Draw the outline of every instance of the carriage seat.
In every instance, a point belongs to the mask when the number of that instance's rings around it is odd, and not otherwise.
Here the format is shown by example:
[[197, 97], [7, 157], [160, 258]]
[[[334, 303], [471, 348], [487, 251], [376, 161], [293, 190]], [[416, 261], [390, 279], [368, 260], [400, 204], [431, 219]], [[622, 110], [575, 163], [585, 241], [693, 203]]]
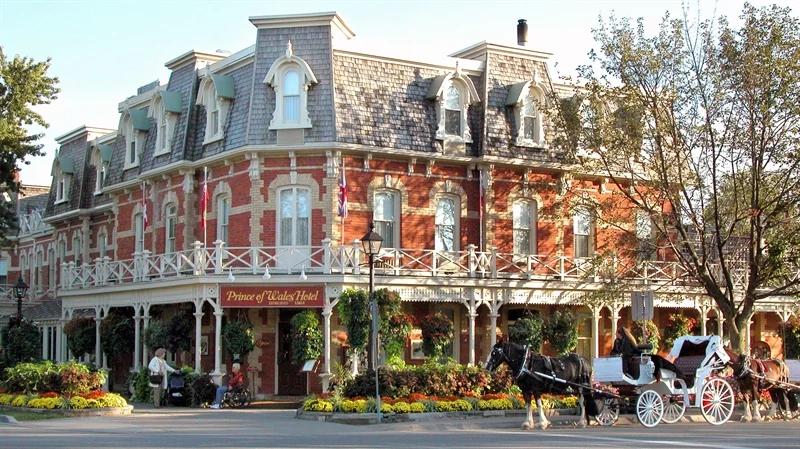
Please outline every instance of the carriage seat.
[[706, 357], [702, 355], [693, 355], [689, 356], [682, 356], [675, 359], [674, 364], [681, 372], [683, 374], [683, 378], [687, 383], [687, 387], [691, 387], [694, 383], [697, 371]]
[[645, 344], [639, 344], [637, 345], [637, 349], [641, 351], [646, 352], [652, 351], [653, 347], [653, 345], [648, 343], [643, 343]]

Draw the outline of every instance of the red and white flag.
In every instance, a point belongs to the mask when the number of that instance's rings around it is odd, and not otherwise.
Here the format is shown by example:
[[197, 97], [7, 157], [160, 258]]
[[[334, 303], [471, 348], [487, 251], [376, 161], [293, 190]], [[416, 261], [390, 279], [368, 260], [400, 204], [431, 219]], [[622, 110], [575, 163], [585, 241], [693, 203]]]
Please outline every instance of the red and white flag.
[[338, 215], [343, 218], [346, 218], [348, 215], [347, 192], [344, 162], [342, 164], [341, 174], [339, 182], [338, 212]]
[[146, 183], [142, 181], [142, 201], [141, 199], [143, 214], [143, 230], [147, 230], [146, 229], [148, 225], [147, 205], [146, 198]]
[[482, 227], [484, 217], [485, 201], [485, 183], [483, 170], [479, 170], [479, 220]]
[[201, 225], [204, 231], [206, 229], [207, 224], [206, 221], [207, 207], [209, 198], [209, 194], [207, 182], [207, 167], [204, 167], [204, 180], [202, 188], [201, 201], [202, 201], [201, 208]]

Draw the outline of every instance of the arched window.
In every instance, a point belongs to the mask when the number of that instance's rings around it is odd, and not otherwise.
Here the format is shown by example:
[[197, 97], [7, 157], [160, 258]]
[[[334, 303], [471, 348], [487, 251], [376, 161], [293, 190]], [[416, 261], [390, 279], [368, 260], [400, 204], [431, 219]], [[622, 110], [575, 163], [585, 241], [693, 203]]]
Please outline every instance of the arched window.
[[300, 187], [290, 187], [281, 190], [279, 194], [280, 202], [279, 227], [279, 246], [310, 246], [310, 190]]
[[227, 246], [229, 242], [229, 219], [231, 200], [228, 195], [221, 195], [217, 197], [217, 239], [225, 242]]
[[590, 210], [585, 207], [579, 207], [574, 210], [573, 217], [574, 251], [576, 258], [587, 258], [591, 256], [592, 252], [592, 216]]
[[207, 69], [201, 70], [201, 81], [197, 100], [196, 104], [205, 106], [206, 110], [206, 123], [203, 141], [203, 145], [218, 141], [224, 139], [224, 129], [231, 106], [232, 102], [235, 97], [234, 82], [232, 76], [222, 75], [212, 75]]
[[375, 231], [382, 236], [384, 240], [382, 247], [387, 248], [398, 248], [399, 234], [399, 216], [397, 196], [395, 192], [389, 190], [376, 192], [374, 198], [373, 221], [375, 225]]
[[72, 246], [73, 254], [76, 266], [82, 266], [82, 259], [81, 240], [79, 236], [73, 237]]
[[524, 129], [523, 133], [526, 140], [538, 142], [539, 138], [538, 133], [539, 126], [538, 124], [537, 99], [533, 91], [529, 89], [524, 102], [522, 124]]
[[458, 88], [452, 85], [446, 90], [445, 103], [445, 135], [460, 136], [461, 132], [462, 110], [461, 95]]
[[284, 80], [283, 104], [284, 122], [286, 123], [299, 123], [300, 117], [300, 79], [298, 74], [295, 70], [291, 70], [286, 73]]
[[19, 259], [20, 269], [20, 277], [24, 279], [22, 280], [26, 280], [30, 281], [26, 276], [27, 263], [27, 259], [25, 255], [21, 255]]
[[56, 253], [55, 248], [51, 247], [48, 251], [48, 266], [49, 264], [48, 273], [48, 278], [49, 290], [54, 291], [56, 287], [56, 274], [58, 270], [58, 265], [56, 259]]
[[537, 212], [536, 203], [532, 201], [518, 201], [513, 204], [512, 208], [514, 254], [528, 255], [537, 253], [536, 229], [537, 225]]
[[458, 212], [460, 209], [458, 199], [454, 196], [441, 196], [436, 199], [435, 226], [435, 251], [458, 251], [459, 242], [458, 239], [459, 232], [458, 227]]
[[176, 250], [176, 234], [177, 212], [177, 206], [174, 204], [170, 204], [166, 206], [165, 221], [165, 253], [174, 253]]
[[36, 283], [38, 290], [43, 291], [45, 286], [43, 272], [44, 274], [44, 254], [42, 250], [39, 250], [37, 254], [36, 273]]

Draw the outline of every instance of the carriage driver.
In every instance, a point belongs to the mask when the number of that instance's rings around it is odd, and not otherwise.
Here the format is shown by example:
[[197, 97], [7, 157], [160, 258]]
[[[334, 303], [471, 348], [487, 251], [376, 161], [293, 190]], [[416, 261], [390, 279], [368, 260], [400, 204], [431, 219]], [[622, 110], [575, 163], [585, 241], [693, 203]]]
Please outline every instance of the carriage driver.
[[637, 346], [635, 338], [627, 328], [623, 327], [619, 327], [617, 330], [616, 337], [611, 351], [611, 355], [622, 355], [622, 361], [623, 373], [630, 375], [629, 370], [630, 362], [634, 357], [641, 356], [642, 352]]

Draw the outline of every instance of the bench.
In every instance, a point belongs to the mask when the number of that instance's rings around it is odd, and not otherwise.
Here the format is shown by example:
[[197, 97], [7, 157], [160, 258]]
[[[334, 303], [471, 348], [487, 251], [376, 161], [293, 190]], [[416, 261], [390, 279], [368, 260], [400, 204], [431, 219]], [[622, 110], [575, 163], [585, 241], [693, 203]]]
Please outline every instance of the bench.
[[693, 385], [697, 370], [699, 369], [705, 357], [701, 355], [692, 355], [690, 356], [682, 356], [675, 359], [674, 364], [681, 372], [683, 375], [688, 387], [690, 381]]

